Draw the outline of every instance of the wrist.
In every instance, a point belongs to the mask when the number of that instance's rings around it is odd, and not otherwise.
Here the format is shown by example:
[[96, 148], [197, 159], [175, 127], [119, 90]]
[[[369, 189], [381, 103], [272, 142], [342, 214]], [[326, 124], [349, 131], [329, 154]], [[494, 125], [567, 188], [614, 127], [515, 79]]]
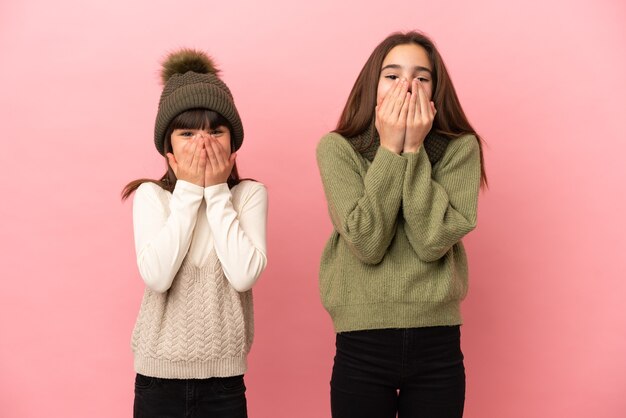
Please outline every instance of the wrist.
[[205, 188], [222, 184], [227, 184], [227, 181], [225, 180], [213, 179], [215, 180], [207, 180], [205, 181], [204, 186]]
[[186, 182], [197, 186], [204, 187], [204, 183], [203, 179], [197, 179], [185, 177], [180, 177], [176, 179], [179, 180], [181, 180]]
[[382, 144], [381, 142], [381, 147], [385, 148], [387, 150], [396, 154], [400, 154], [402, 152], [402, 148], [401, 147], [397, 147], [391, 146], [387, 144]]
[[414, 146], [410, 147], [405, 147], [403, 150], [403, 154], [410, 153], [418, 153], [420, 148], [419, 146]]
[[176, 183], [175, 189], [179, 189], [189, 193], [198, 194], [202, 193], [203, 189], [205, 188], [187, 180], [182, 179], [178, 179]]
[[228, 184], [225, 182], [222, 183], [208, 184], [205, 185], [204, 189], [205, 195], [209, 192], [217, 192], [225, 190], [229, 190]]

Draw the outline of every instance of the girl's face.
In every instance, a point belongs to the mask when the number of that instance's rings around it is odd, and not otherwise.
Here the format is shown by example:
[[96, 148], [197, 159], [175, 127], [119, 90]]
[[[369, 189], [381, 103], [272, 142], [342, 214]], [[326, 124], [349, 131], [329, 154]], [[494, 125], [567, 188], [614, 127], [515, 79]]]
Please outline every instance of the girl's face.
[[230, 157], [231, 151], [231, 141], [230, 132], [228, 128], [224, 126], [221, 126], [214, 129], [175, 129], [171, 136], [172, 151], [177, 161], [181, 161], [183, 154], [183, 148], [187, 142], [191, 140], [196, 135], [203, 137], [213, 137], [222, 147], [227, 157]]
[[432, 91], [433, 87], [432, 78], [432, 68], [426, 50], [420, 46], [412, 43], [399, 45], [391, 49], [383, 61], [377, 91], [377, 104], [380, 105], [386, 94], [393, 85], [396, 79], [403, 79], [409, 81], [409, 92], [411, 89], [411, 82], [415, 77], [421, 82], [423, 87], [427, 94], [428, 100], [432, 100]]

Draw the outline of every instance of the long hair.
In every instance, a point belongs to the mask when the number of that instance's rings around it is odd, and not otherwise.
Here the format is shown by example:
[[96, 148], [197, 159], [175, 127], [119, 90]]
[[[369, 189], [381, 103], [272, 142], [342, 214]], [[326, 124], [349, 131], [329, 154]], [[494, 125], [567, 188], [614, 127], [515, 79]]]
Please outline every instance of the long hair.
[[[180, 114], [175, 117], [170, 124], [165, 134], [164, 149], [164, 155], [172, 151], [171, 136], [175, 129], [214, 129], [218, 127], [226, 127], [232, 132], [231, 126], [227, 119], [218, 113], [207, 109], [191, 109]], [[168, 162], [167, 157], [165, 157], [166, 171], [158, 180], [143, 178], [132, 181], [125, 186], [121, 194], [122, 200], [127, 199], [142, 183], [149, 182], [156, 184], [165, 190], [173, 192], [177, 179], [173, 171]], [[241, 182], [235, 162], [227, 182], [229, 188], [233, 187]], [[231, 150], [234, 148], [231, 142]]]
[[466, 134], [473, 134], [478, 140], [480, 150], [481, 172], [481, 186], [486, 188], [487, 184], [482, 147], [483, 141], [469, 122], [462, 108], [450, 77], [442, 59], [432, 40], [420, 32], [392, 33], [375, 48], [362, 69], [354, 85], [338, 122], [335, 132], [347, 138], [354, 137], [364, 132], [370, 125], [374, 117], [377, 97], [377, 88], [380, 77], [383, 62], [390, 50], [399, 45], [413, 44], [423, 47], [428, 55], [432, 69], [433, 86], [432, 99], [437, 110], [432, 128], [434, 132], [452, 140]]

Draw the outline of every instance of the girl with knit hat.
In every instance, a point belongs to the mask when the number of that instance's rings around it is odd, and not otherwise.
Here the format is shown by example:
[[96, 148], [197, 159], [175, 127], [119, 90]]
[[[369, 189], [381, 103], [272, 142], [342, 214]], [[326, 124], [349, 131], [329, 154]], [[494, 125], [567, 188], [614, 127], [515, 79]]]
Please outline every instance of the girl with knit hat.
[[253, 340], [253, 313], [251, 289], [266, 266], [266, 237], [267, 191], [258, 181], [240, 180], [235, 163], [236, 153], [243, 141], [243, 127], [230, 90], [220, 78], [212, 60], [203, 52], [184, 49], [169, 55], [164, 62], [161, 74], [164, 86], [157, 112], [154, 141], [157, 151], [166, 158], [167, 172], [158, 180], [140, 179], [127, 184], [122, 194], [124, 200], [136, 191], [133, 203], [133, 220], [138, 269], [146, 287], [132, 338], [136, 374], [134, 417], [181, 417], [185, 416], [246, 417], [247, 413], [243, 375], [247, 368], [247, 356]]
[[331, 316], [336, 332], [336, 353], [331, 381], [331, 410], [334, 418], [448, 417], [462, 417], [465, 392], [465, 374], [460, 342], [460, 303], [467, 293], [467, 261], [461, 239], [476, 226], [478, 192], [486, 183], [480, 138], [466, 118], [442, 59], [432, 41], [419, 32], [391, 34], [376, 47], [358, 76], [336, 129], [322, 138], [317, 149], [317, 159], [334, 230], [323, 252], [320, 270], [320, 292], [324, 306]]

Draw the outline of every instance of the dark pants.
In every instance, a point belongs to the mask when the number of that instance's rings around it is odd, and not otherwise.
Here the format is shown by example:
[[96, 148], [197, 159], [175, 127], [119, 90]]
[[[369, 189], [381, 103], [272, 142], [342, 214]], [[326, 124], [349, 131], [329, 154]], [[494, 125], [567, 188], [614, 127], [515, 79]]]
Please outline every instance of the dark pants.
[[247, 409], [243, 376], [238, 376], [222, 378], [196, 379], [163, 379], [137, 374], [135, 384], [134, 418], [207, 417], [214, 418], [247, 418]]
[[401, 329], [389, 329], [347, 332], [336, 334], [336, 353], [331, 382], [331, 409], [333, 418], [395, 418], [397, 413], [399, 418], [460, 418], [463, 414], [465, 391], [465, 372], [460, 344], [460, 326]]

